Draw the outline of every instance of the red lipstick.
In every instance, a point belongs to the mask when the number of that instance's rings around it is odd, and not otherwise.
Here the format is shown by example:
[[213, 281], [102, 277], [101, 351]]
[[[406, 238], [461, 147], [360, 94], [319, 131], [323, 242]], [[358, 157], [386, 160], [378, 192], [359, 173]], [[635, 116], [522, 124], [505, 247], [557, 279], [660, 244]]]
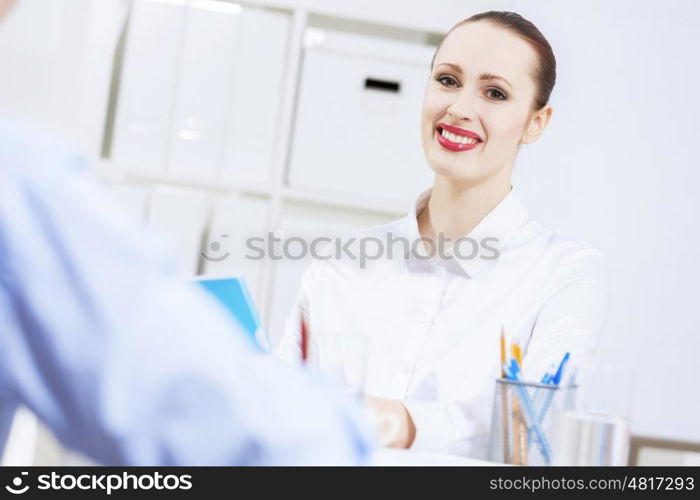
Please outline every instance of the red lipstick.
[[[471, 131], [454, 126], [445, 124], [441, 122], [437, 124], [435, 133], [437, 140], [442, 147], [451, 151], [458, 151], [456, 152], [467, 151], [475, 148], [483, 141], [479, 135]], [[442, 136], [442, 130], [444, 130], [458, 136], [464, 137], [476, 140], [478, 142], [465, 144], [460, 142], [454, 142], [447, 138]]]

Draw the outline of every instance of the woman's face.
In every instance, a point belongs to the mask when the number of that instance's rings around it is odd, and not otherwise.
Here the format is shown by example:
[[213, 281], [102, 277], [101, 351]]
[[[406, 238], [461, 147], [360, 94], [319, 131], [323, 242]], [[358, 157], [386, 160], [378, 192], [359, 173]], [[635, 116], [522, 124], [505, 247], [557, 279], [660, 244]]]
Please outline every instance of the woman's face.
[[511, 168], [521, 142], [532, 142], [542, 132], [551, 112], [546, 112], [544, 119], [532, 110], [536, 87], [532, 74], [538, 55], [528, 43], [507, 31], [488, 22], [465, 23], [451, 32], [445, 39], [435, 58], [431, 74], [426, 85], [421, 120], [421, 134], [424, 153], [429, 164], [436, 173], [458, 181], [474, 183], [500, 173], [506, 175], [509, 182]]

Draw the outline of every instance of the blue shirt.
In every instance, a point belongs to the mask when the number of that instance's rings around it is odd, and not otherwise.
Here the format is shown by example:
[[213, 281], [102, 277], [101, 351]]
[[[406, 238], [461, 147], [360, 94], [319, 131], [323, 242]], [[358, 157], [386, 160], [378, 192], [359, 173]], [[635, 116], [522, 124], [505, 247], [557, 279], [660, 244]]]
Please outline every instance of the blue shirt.
[[91, 176], [83, 159], [50, 139], [31, 140], [8, 122], [0, 122], [0, 451], [13, 410], [21, 403], [33, 411], [64, 444], [103, 464], [160, 465], [288, 464], [361, 464], [371, 451], [367, 431], [352, 401], [307, 373], [254, 350], [227, 312], [204, 291], [179, 279], [166, 252], [110, 200]]

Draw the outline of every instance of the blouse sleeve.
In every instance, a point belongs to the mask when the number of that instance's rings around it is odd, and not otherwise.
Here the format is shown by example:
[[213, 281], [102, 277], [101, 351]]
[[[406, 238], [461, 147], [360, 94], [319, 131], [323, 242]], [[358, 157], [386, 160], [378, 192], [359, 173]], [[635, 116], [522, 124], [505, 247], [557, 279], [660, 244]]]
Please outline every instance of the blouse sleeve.
[[590, 247], [583, 255], [579, 255], [560, 265], [557, 272], [565, 277], [556, 281], [563, 283], [549, 293], [537, 318], [530, 338], [521, 342], [525, 347], [523, 365], [524, 377], [529, 380], [539, 380], [550, 367], [559, 363], [566, 352], [570, 352], [569, 373], [587, 366], [597, 350], [601, 332], [607, 315], [610, 298], [609, 274], [603, 253]]
[[[525, 349], [523, 368], [525, 380], [539, 380], [551, 366], [558, 364], [566, 352], [570, 353], [570, 368], [581, 368], [587, 364], [596, 351], [601, 330], [607, 313], [610, 294], [608, 273], [604, 257], [598, 250], [590, 249], [561, 264], [556, 271], [556, 282], [561, 284], [548, 293], [531, 332], [525, 332], [520, 340]], [[403, 401], [416, 426], [416, 436], [411, 449], [448, 453], [458, 453], [483, 458], [490, 429], [490, 418], [493, 400], [489, 392], [482, 397], [466, 401]]]

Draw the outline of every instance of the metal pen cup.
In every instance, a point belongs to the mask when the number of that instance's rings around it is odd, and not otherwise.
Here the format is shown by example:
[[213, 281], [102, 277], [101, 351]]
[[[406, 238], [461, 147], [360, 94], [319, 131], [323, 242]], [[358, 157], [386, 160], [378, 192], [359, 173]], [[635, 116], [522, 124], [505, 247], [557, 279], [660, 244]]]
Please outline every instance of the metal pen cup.
[[552, 456], [555, 422], [561, 412], [574, 406], [576, 386], [565, 386], [513, 381], [500, 378], [496, 379], [489, 448], [489, 460], [497, 462], [519, 465], [551, 465]]

